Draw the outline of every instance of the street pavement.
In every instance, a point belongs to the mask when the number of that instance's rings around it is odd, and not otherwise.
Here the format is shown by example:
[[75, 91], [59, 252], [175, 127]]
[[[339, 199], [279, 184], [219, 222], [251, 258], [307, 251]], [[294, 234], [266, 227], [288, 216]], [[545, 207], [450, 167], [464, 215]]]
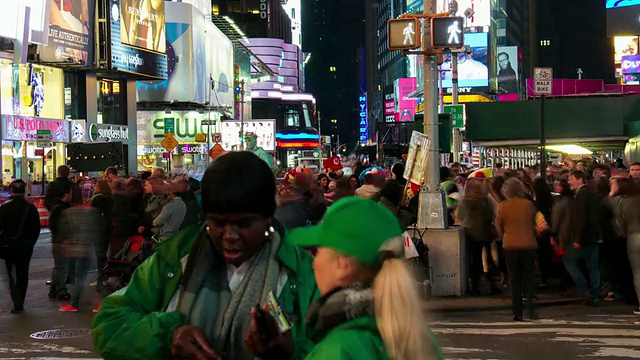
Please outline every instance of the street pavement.
[[[640, 316], [631, 315], [632, 307], [616, 303], [593, 308], [573, 303], [558, 306], [541, 308], [539, 312], [542, 319], [534, 322], [516, 323], [511, 320], [510, 309], [478, 305], [478, 300], [468, 299], [437, 299], [426, 304], [429, 322], [448, 359], [539, 359], [640, 359]], [[38, 241], [31, 265], [31, 275], [24, 315], [10, 315], [11, 304], [4, 266], [0, 266], [0, 281], [6, 290], [2, 292], [3, 300], [0, 304], [0, 359], [22, 359], [47, 360], [70, 359], [95, 359], [99, 358], [93, 351], [90, 333], [90, 325], [94, 315], [91, 310], [98, 297], [94, 289], [88, 287], [79, 313], [60, 313], [58, 309], [61, 303], [49, 301], [47, 297], [48, 288], [45, 282], [49, 278], [53, 262], [51, 257], [50, 234], [44, 233]], [[471, 304], [464, 312], [465, 304]], [[504, 304], [504, 298], [497, 301]]]
[[632, 314], [633, 307], [619, 304], [605, 304], [597, 308], [587, 307], [583, 305], [575, 304], [558, 307], [541, 308], [539, 314], [542, 319], [536, 321], [518, 322], [511, 321], [512, 316], [509, 310], [449, 313], [431, 313], [429, 322], [445, 353], [447, 359], [471, 359], [480, 360], [499, 359], [503, 360], [514, 359], [640, 359], [640, 317]]

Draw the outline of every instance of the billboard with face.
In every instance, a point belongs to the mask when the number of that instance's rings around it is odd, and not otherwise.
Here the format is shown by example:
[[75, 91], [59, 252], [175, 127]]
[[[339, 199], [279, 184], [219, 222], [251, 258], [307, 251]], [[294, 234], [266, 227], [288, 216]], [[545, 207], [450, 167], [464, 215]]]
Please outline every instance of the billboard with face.
[[518, 46], [497, 47], [498, 54], [497, 59], [498, 65], [497, 69], [498, 69], [497, 79], [498, 83], [498, 92], [504, 94], [516, 94], [520, 92], [519, 79]]
[[[488, 48], [488, 33], [464, 33], [464, 44], [471, 47], [471, 54], [463, 53], [458, 54], [458, 71], [459, 87], [487, 87], [489, 83], [489, 72], [488, 63], [489, 59]], [[443, 88], [452, 88], [451, 55], [445, 55], [445, 60], [441, 66], [442, 74], [442, 84]]]
[[160, 0], [111, 0], [110, 16], [111, 32], [111, 65], [113, 69], [124, 72], [146, 76], [151, 78], [166, 79], [167, 73], [166, 38], [165, 32], [164, 1]]

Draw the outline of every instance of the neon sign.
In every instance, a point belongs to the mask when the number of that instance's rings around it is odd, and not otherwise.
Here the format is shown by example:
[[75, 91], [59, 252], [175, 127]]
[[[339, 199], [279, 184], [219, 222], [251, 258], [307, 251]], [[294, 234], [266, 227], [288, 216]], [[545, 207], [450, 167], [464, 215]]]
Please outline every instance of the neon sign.
[[366, 142], [368, 139], [368, 128], [367, 105], [367, 96], [366, 92], [359, 96], [359, 105], [360, 109], [359, 116], [359, 140], [362, 142]]

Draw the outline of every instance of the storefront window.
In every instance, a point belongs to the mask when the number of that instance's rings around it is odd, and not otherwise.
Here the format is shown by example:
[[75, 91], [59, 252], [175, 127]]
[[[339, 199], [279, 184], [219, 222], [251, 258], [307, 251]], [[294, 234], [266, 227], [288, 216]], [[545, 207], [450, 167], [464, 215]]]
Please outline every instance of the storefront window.
[[98, 123], [120, 125], [127, 125], [126, 106], [126, 82], [121, 80], [114, 80], [99, 78], [97, 82], [98, 90]]
[[[65, 163], [65, 144], [61, 143], [54, 143], [53, 146], [43, 149], [38, 149], [35, 142], [11, 141], [2, 141], [2, 154], [3, 174], [2, 178], [5, 185], [16, 179], [23, 179], [30, 185], [42, 183], [43, 179], [49, 182], [55, 180], [55, 172], [58, 166]], [[33, 189], [30, 195], [37, 195], [41, 194], [41, 189]]]
[[[23, 64], [15, 65], [3, 59], [0, 63], [0, 90], [1, 102], [0, 106], [3, 115], [12, 115], [35, 116], [53, 119], [64, 119], [63, 84], [63, 70], [46, 66], [31, 64]], [[37, 115], [34, 97], [35, 89], [41, 96], [42, 104]]]

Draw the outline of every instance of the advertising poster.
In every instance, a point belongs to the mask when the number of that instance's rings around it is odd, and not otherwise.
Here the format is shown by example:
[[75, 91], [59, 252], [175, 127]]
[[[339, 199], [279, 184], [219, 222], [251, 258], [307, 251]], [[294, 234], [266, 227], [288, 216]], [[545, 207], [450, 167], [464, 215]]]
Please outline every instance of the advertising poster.
[[240, 121], [223, 121], [221, 124], [222, 147], [227, 151], [240, 150], [241, 143], [240, 138], [241, 129], [245, 132], [253, 133], [257, 135], [257, 146], [262, 148], [266, 151], [275, 151], [276, 144], [275, 141], [275, 120], [254, 120], [250, 121], [245, 121], [243, 130]]
[[417, 98], [409, 95], [415, 92], [417, 83], [416, 78], [401, 78], [394, 81], [395, 104], [395, 122], [409, 122], [414, 121], [415, 110], [417, 105]]
[[[463, 53], [458, 54], [458, 77], [459, 81], [458, 85], [460, 88], [469, 87], [486, 87], [489, 83], [489, 72], [488, 63], [489, 59], [488, 48], [488, 33], [464, 33], [464, 44], [471, 47], [471, 54]], [[452, 88], [451, 55], [445, 55], [445, 60], [441, 66], [442, 74], [442, 84], [443, 88]]]
[[615, 36], [614, 39], [614, 51], [615, 49], [614, 58], [615, 64], [621, 64], [623, 56], [638, 55], [638, 48], [639, 44], [637, 36]]
[[164, 53], [166, 52], [165, 29], [165, 8], [164, 0], [120, 0], [120, 40], [124, 44], [145, 49], [150, 51]]
[[498, 54], [497, 58], [498, 68], [497, 66], [498, 72], [497, 78], [498, 86], [498, 92], [502, 94], [516, 94], [520, 92], [519, 79], [518, 47], [516, 46], [497, 47]]
[[76, 64], [89, 65], [93, 63], [94, 43], [94, 26], [95, 0], [51, 0], [50, 5], [50, 21], [48, 45], [40, 47], [40, 57], [42, 61], [49, 62], [64, 62], [71, 61]]
[[[167, 78], [167, 55], [160, 53], [166, 51], [166, 43], [164, 25], [162, 25], [162, 33], [161, 37], [151, 39], [147, 36], [148, 41], [143, 44], [146, 46], [132, 46], [122, 42], [121, 31], [121, 0], [111, 0], [110, 18], [111, 26], [111, 65], [113, 69], [120, 71], [163, 80]], [[159, 0], [155, 0], [150, 3], [158, 1], [162, 3], [161, 7], [156, 7], [156, 9], [162, 8], [162, 24], [164, 24], [164, 2]], [[147, 50], [147, 46], [161, 50], [160, 52], [154, 52]], [[159, 10], [155, 10], [156, 19], [158, 20]], [[132, 0], [122, 0], [123, 3], [127, 3], [132, 2]], [[148, 35], [151, 34], [149, 26], [146, 29]], [[127, 34], [127, 39], [130, 40], [130, 34]], [[158, 45], [160, 40], [164, 45]], [[123, 31], [129, 31], [126, 27]], [[128, 7], [124, 8], [129, 12]], [[148, 22], [144, 24], [152, 24]], [[143, 35], [136, 35], [140, 37]]]

